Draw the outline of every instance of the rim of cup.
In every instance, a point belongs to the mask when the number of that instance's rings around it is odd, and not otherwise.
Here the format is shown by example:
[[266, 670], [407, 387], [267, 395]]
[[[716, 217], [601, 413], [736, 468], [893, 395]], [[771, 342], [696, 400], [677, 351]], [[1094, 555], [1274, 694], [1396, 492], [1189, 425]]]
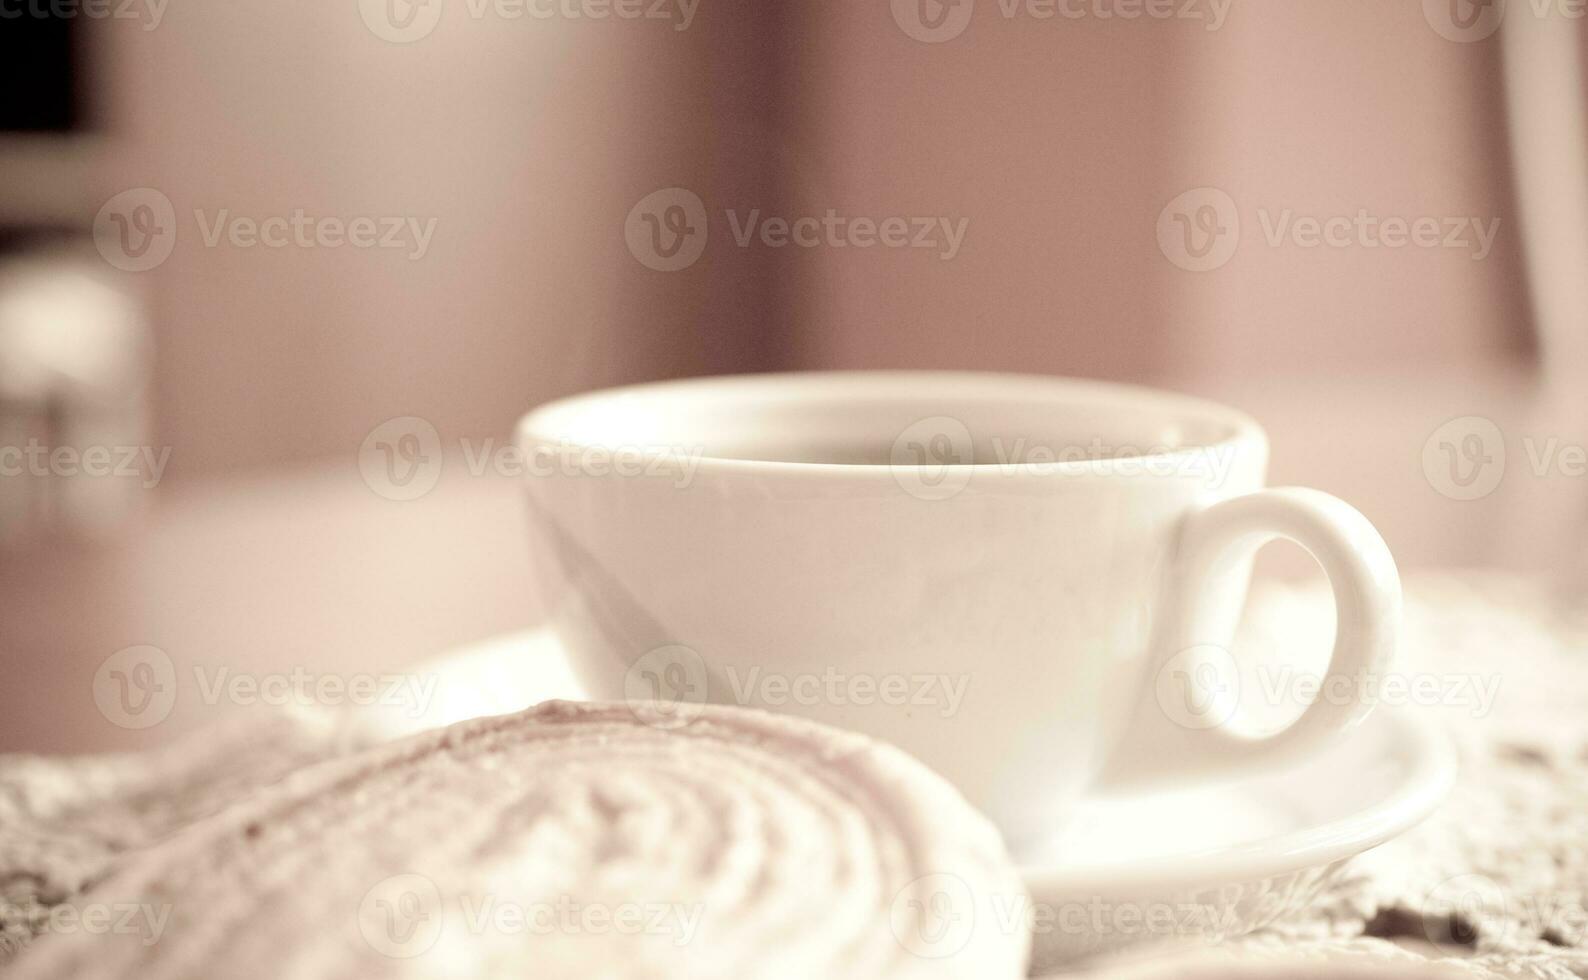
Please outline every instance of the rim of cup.
[[[954, 419], [955, 406], [991, 411], [1002, 405], [1017, 411], [1034, 405], [1079, 408], [1131, 416], [1147, 434], [1140, 441], [1149, 448], [1120, 455], [1041, 462], [1041, 474], [1056, 476], [1118, 476], [1176, 471], [1173, 462], [1211, 452], [1257, 451], [1266, 459], [1268, 444], [1263, 428], [1248, 414], [1211, 400], [1143, 386], [1079, 378], [980, 371], [866, 370], [860, 371], [791, 372], [694, 377], [612, 387], [567, 396], [544, 403], [522, 416], [515, 429], [520, 446], [549, 445], [614, 452], [637, 446], [694, 446], [700, 470], [784, 475], [889, 479], [901, 469], [927, 469], [988, 475], [1031, 470], [995, 460], [921, 463], [829, 461], [769, 458], [711, 451], [712, 433], [707, 419], [730, 417], [735, 410], [796, 409], [803, 405], [889, 406], [920, 422], [936, 417]], [[695, 437], [647, 439], [641, 433], [656, 431], [655, 419], [682, 413], [698, 418]], [[1199, 438], [1172, 438], [1175, 433], [1209, 434]], [[1150, 431], [1172, 434], [1155, 444]]]

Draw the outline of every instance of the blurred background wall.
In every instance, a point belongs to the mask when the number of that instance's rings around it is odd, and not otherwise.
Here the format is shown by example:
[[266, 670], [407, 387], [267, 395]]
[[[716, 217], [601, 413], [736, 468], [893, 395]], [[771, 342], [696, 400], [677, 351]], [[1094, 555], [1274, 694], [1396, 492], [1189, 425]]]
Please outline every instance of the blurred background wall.
[[[1507, 37], [1543, 33], [1584, 51], [1581, 12], [1565, 3], [1511, 0], [1504, 29], [1467, 0], [1033, 0], [618, 4], [647, 16], [570, 17], [613, 5], [469, 0], [282, 0], [268, 6], [150, 0], [137, 16], [84, 19], [80, 39], [91, 121], [68, 140], [0, 137], [0, 216], [84, 229], [118, 193], [151, 187], [171, 202], [177, 232], [167, 260], [129, 273], [80, 248], [96, 272], [139, 301], [152, 339], [148, 441], [171, 454], [143, 521], [105, 539], [15, 547], [0, 557], [0, 665], [54, 663], [29, 690], [0, 693], [15, 745], [90, 746], [166, 736], [51, 724], [115, 648], [153, 642], [183, 665], [250, 651], [261, 663], [391, 664], [534, 620], [510, 480], [472, 472], [467, 458], [532, 404], [576, 390], [653, 378], [734, 371], [934, 366], [1084, 375], [1173, 387], [1233, 402], [1264, 421], [1274, 440], [1273, 482], [1315, 485], [1354, 501], [1381, 527], [1404, 566], [1559, 564], [1585, 497], [1582, 479], [1532, 479], [1514, 457], [1505, 483], [1479, 499], [1454, 499], [1430, 475], [1424, 449], [1451, 418], [1482, 416], [1505, 433], [1583, 443], [1582, 412], [1544, 390], [1506, 88]], [[435, 221], [426, 249], [265, 247], [206, 242], [201, 220], [293, 214]], [[941, 218], [965, 234], [957, 249], [740, 245], [734, 235], [751, 216], [826, 216]], [[449, 462], [430, 494], [389, 500], [360, 477], [358, 451], [384, 422], [420, 418]], [[624, 232], [638, 201], [680, 187], [702, 202], [710, 237], [700, 258], [677, 272], [651, 269]], [[1310, 243], [1301, 220], [1357, 217], [1466, 223], [1462, 243], [1388, 248], [1354, 226], [1340, 245]], [[1557, 95], [1565, 119], [1587, 99], [1579, 73]]]
[[[1052, 7], [983, 0], [959, 35], [937, 44], [911, 38], [885, 3], [721, 4], [655, 21], [477, 18], [458, 0], [425, 38], [397, 46], [374, 35], [353, 5], [297, 1], [264, 15], [232, 5], [171, 5], [159, 29], [105, 31], [111, 151], [98, 196], [141, 185], [166, 189], [178, 211], [408, 215], [437, 219], [429, 253], [204, 248], [187, 240], [152, 274], [158, 429], [176, 478], [345, 454], [385, 417], [416, 414], [451, 432], [501, 433], [524, 407], [570, 390], [670, 375], [785, 368], [952, 366], [1098, 376], [1180, 387], [1240, 402], [1275, 429], [1276, 479], [1319, 484], [1360, 499], [1398, 534], [1405, 561], [1483, 561], [1491, 543], [1448, 528], [1456, 513], [1409, 505], [1421, 493], [1420, 440], [1450, 413], [1482, 415], [1528, 365], [1532, 343], [1507, 147], [1498, 37], [1465, 44], [1440, 36], [1421, 3], [1195, 2], [1168, 18], [1099, 16], [1106, 3]], [[967, 221], [965, 246], [950, 262], [931, 250], [737, 247], [724, 211], [771, 214], [946, 216]], [[1355, 215], [1499, 220], [1492, 251], [1478, 260], [1471, 249], [1271, 246], [1264, 217]], [[700, 262], [678, 274], [658, 274], [633, 261], [616, 231], [629, 208], [652, 189], [685, 186], [706, 201], [714, 238]], [[1153, 236], [1160, 209], [1182, 190], [1219, 187], [1236, 202], [1244, 225], [1235, 257], [1213, 272], [1187, 272], [1166, 261]]]

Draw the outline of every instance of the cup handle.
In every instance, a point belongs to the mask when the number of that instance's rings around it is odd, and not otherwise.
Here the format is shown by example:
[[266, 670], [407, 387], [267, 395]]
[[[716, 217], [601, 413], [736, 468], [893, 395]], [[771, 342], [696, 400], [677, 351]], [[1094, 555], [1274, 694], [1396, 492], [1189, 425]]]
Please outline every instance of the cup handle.
[[1169, 579], [1170, 614], [1159, 660], [1150, 665], [1134, 721], [1094, 786], [1107, 791], [1283, 764], [1313, 751], [1363, 720], [1372, 706], [1360, 698], [1317, 697], [1289, 727], [1266, 737], [1245, 736], [1228, 726], [1240, 702], [1240, 684], [1227, 645], [1235, 624], [1227, 621], [1235, 603], [1218, 602], [1214, 590], [1247, 580], [1243, 568], [1260, 546], [1278, 538], [1288, 539], [1309, 552], [1325, 572], [1332, 588], [1336, 610], [1335, 641], [1321, 691], [1384, 671], [1396, 653], [1401, 617], [1401, 587], [1395, 563], [1381, 535], [1359, 511], [1330, 494], [1303, 488], [1273, 488], [1217, 502], [1185, 519]]

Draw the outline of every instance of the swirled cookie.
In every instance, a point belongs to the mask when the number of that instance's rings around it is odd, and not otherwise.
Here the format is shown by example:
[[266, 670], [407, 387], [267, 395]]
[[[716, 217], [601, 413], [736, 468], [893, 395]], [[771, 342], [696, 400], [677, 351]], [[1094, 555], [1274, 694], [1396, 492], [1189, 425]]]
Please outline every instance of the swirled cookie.
[[475, 720], [301, 771], [261, 794], [144, 852], [66, 907], [70, 912], [14, 965], [19, 978], [103, 978], [578, 977], [1012, 978], [1023, 975], [1028, 949], [1024, 894], [995, 830], [940, 777], [895, 748], [802, 720], [742, 709], [709, 707], [678, 728], [655, 725], [628, 706], [551, 702], [520, 714]]

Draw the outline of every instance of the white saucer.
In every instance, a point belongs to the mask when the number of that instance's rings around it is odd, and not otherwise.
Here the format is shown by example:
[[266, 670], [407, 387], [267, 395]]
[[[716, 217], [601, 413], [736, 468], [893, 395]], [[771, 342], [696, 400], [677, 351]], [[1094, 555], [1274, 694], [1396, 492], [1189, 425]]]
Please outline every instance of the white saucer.
[[[1021, 871], [1037, 905], [1052, 908], [1048, 929], [1036, 923], [1035, 968], [1044, 969], [1091, 955], [1151, 946], [1202, 945], [1251, 932], [1311, 903], [1347, 860], [1410, 829], [1429, 815], [1447, 796], [1456, 776], [1456, 754], [1447, 736], [1423, 716], [1381, 707], [1345, 739], [1297, 767], [1210, 786], [1082, 802], [1072, 822], [1048, 849], [1053, 859], [1023, 862]], [[1177, 917], [1176, 923], [1131, 928], [1128, 908]], [[1100, 907], [1104, 929], [1097, 928], [1093, 907]], [[1080, 928], [1065, 928], [1064, 915]]]
[[[1359, 728], [1329, 750], [1293, 769], [1209, 786], [1083, 802], [1068, 828], [1046, 849], [1052, 858], [1028, 857], [1021, 869], [1032, 899], [1035, 972], [1095, 955], [1164, 946], [1202, 945], [1249, 932], [1310, 903], [1346, 860], [1407, 830], [1429, 815], [1446, 796], [1457, 772], [1454, 749], [1442, 732], [1414, 713], [1380, 708]], [[459, 648], [421, 668], [438, 674], [434, 699], [421, 714], [395, 713], [381, 725], [395, 735], [479, 716], [512, 712], [547, 699], [581, 700], [583, 695], [555, 641], [543, 632], [530, 630]]]

